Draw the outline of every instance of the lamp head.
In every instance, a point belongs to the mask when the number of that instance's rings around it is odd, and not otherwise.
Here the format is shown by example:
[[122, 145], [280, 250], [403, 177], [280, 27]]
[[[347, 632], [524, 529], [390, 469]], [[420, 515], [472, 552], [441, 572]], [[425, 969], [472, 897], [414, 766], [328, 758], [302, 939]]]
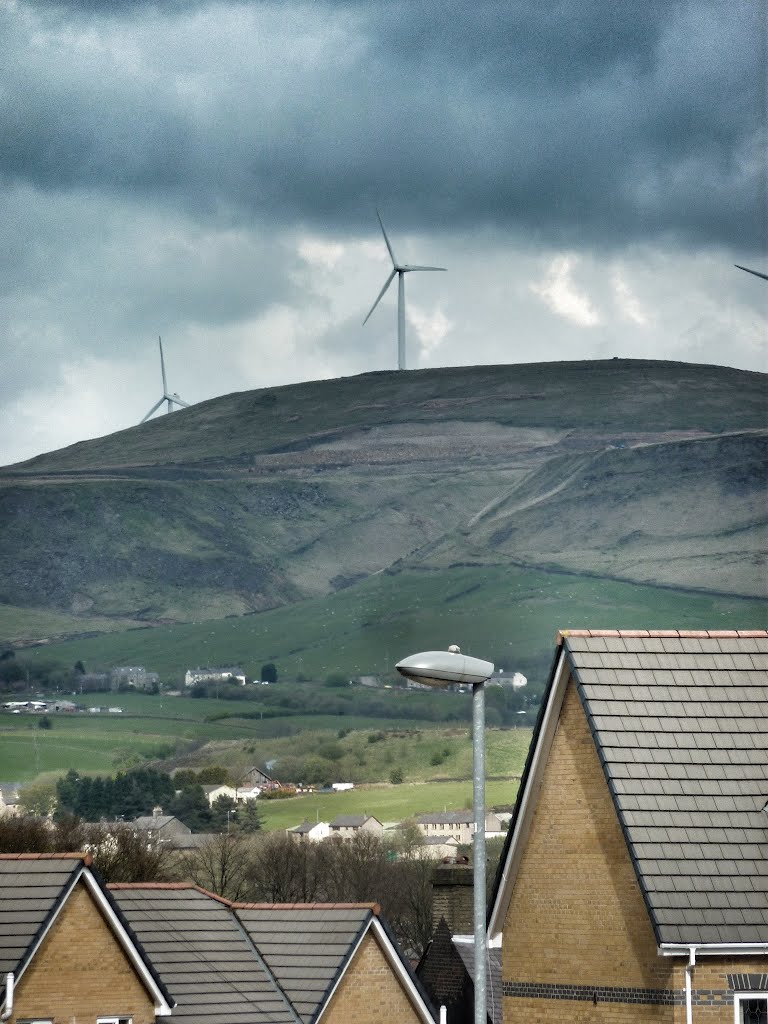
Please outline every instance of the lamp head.
[[397, 663], [396, 668], [398, 672], [407, 678], [431, 687], [446, 687], [453, 684], [459, 684], [476, 686], [483, 683], [493, 675], [494, 665], [486, 661], [461, 654], [460, 649], [453, 644], [448, 651], [433, 651], [416, 654], [408, 657]]

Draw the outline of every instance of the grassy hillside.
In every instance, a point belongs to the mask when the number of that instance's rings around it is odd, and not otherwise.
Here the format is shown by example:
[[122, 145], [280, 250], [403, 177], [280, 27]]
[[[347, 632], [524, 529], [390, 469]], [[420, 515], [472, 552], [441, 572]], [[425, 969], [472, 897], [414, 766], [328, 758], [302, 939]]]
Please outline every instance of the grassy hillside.
[[285, 679], [301, 674], [319, 679], [338, 669], [350, 674], [390, 673], [397, 661], [409, 654], [458, 642], [466, 652], [493, 659], [500, 666], [543, 680], [548, 667], [557, 628], [669, 628], [763, 628], [768, 620], [765, 601], [641, 585], [564, 572], [546, 572], [512, 566], [460, 566], [437, 571], [409, 569], [380, 574], [334, 594], [252, 616], [106, 634], [30, 649], [24, 656], [32, 661], [54, 658], [69, 666], [82, 659], [89, 671], [117, 664], [143, 664], [167, 678], [179, 680], [185, 669], [200, 664], [239, 663], [249, 675], [257, 675], [262, 663], [273, 660]]
[[766, 484], [765, 375], [723, 368], [634, 359], [379, 373], [232, 395], [8, 468], [0, 476], [0, 645], [42, 644], [29, 658], [85, 662], [89, 670], [139, 662], [173, 680], [194, 665], [239, 662], [251, 676], [272, 659], [284, 676], [385, 673], [406, 653], [453, 643], [539, 680], [546, 674], [555, 630], [571, 626], [676, 627], [763, 626], [766, 622]]
[[29, 474], [93, 471], [200, 463], [208, 461], [231, 463], [256, 454], [300, 451], [382, 425], [407, 425], [410, 435], [414, 424], [496, 423], [515, 428], [549, 428], [630, 434], [673, 430], [722, 431], [765, 427], [764, 376], [728, 368], [681, 363], [619, 359], [615, 360], [411, 370], [407, 373], [385, 371], [344, 378], [241, 393], [214, 399], [95, 441], [83, 442], [14, 466], [14, 470]]

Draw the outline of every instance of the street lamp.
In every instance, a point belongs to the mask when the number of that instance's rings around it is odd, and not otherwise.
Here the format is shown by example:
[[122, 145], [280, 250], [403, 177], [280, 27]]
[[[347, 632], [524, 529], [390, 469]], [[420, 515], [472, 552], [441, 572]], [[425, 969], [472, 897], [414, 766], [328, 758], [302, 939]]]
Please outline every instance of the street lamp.
[[487, 661], [462, 655], [459, 647], [452, 645], [448, 651], [432, 651], [409, 656], [396, 665], [397, 670], [407, 678], [428, 686], [444, 688], [456, 683], [472, 686], [473, 726], [473, 801], [475, 822], [474, 843], [473, 905], [475, 968], [475, 1024], [487, 1024], [486, 974], [486, 898], [485, 887], [486, 865], [485, 842], [485, 718], [484, 683], [493, 675], [494, 665]]

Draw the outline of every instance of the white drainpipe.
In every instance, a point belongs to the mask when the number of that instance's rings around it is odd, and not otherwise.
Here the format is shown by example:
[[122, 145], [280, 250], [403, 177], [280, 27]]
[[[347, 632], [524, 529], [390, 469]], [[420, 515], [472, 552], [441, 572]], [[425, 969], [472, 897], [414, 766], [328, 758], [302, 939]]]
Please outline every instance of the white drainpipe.
[[445, 1005], [441, 1005], [439, 1011], [440, 1016], [439, 1018], [440, 1024], [447, 1024], [447, 1009]]
[[14, 972], [8, 972], [6, 976], [5, 1007], [0, 1015], [0, 1019], [4, 1021], [10, 1017], [13, 1011], [14, 987]]
[[689, 950], [689, 961], [685, 968], [686, 1006], [686, 1024], [692, 1024], [692, 978], [693, 970], [696, 964], [696, 946], [691, 946]]

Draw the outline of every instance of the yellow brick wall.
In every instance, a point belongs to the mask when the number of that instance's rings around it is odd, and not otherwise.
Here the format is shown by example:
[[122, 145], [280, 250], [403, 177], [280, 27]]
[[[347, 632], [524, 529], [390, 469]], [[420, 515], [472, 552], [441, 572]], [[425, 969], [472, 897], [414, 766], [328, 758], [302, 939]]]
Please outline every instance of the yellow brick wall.
[[[695, 1001], [692, 1008], [693, 1024], [734, 1024], [734, 998], [729, 989], [727, 976], [737, 974], [768, 974], [768, 957], [743, 957], [735, 959], [726, 959], [698, 956], [692, 975], [692, 988], [694, 995], [698, 992], [700, 997], [707, 998], [703, 993], [712, 993], [712, 1005], [697, 1005]], [[685, 987], [684, 959], [676, 959], [674, 985], [681, 989]], [[675, 1007], [674, 1024], [685, 1024], [685, 1007]], [[763, 993], [768, 998], [768, 991]], [[724, 997], [719, 993], [726, 993]]]
[[364, 938], [322, 1018], [323, 1024], [417, 1024], [420, 1019], [373, 935], [369, 932]]
[[[503, 945], [503, 981], [536, 982], [565, 985], [677, 990], [681, 995], [685, 987], [684, 960], [658, 957], [655, 939], [588, 725], [573, 683], [569, 682], [504, 928]], [[629, 1004], [616, 1002], [504, 997], [504, 1024], [660, 1024], [685, 1024], [685, 1006]], [[726, 961], [700, 957], [693, 976], [693, 991], [726, 992], [728, 973], [768, 973], [768, 959], [747, 958]], [[726, 995], [719, 1005], [693, 1005], [693, 1024], [734, 1024], [733, 996]]]
[[[587, 722], [573, 684], [569, 682], [506, 920], [503, 941], [504, 981], [665, 989], [671, 986], [671, 965], [657, 956], [655, 939]], [[612, 1023], [672, 1021], [671, 1007], [534, 999], [504, 998], [504, 1024], [572, 1021], [577, 1024], [583, 1021]]]
[[97, 1016], [124, 1015], [132, 1017], [134, 1024], [154, 1024], [155, 1018], [153, 1003], [94, 902], [84, 883], [80, 882], [74, 889], [29, 967], [21, 977], [16, 990], [11, 1024], [30, 1018], [52, 1019], [56, 1024], [95, 1024]]

